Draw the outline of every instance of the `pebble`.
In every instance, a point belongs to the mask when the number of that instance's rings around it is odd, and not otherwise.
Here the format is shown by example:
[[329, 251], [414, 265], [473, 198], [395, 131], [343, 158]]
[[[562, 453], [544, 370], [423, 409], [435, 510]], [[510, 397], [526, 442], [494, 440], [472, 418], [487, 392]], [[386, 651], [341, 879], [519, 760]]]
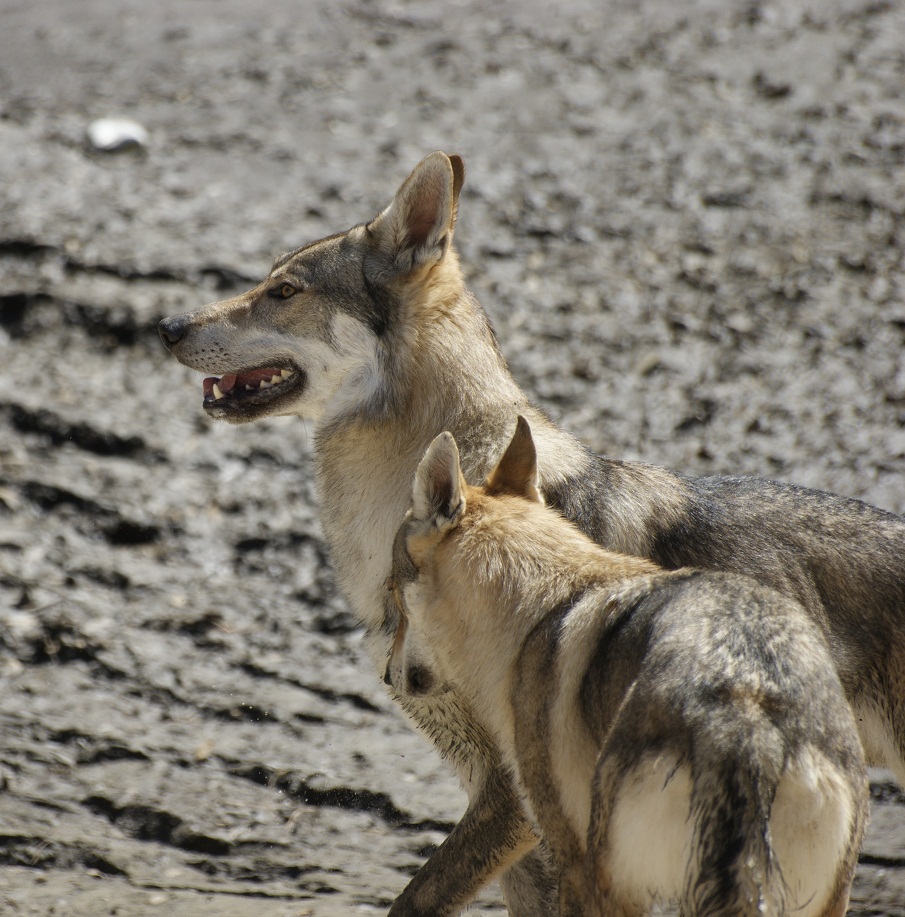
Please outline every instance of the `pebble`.
[[148, 146], [149, 136], [148, 131], [138, 122], [123, 118], [103, 118], [92, 121], [87, 128], [87, 134], [89, 142], [94, 149], [104, 152], [117, 152], [129, 149], [142, 148]]

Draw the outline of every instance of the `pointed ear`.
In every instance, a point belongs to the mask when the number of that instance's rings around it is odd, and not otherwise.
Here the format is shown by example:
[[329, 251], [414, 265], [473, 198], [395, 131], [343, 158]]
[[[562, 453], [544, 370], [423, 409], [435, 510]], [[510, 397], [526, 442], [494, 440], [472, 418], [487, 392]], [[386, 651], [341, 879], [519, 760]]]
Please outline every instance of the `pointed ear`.
[[448, 528], [458, 520], [465, 508], [464, 481], [460, 466], [458, 448], [452, 435], [446, 431], [435, 438], [422, 459], [415, 474], [412, 497], [412, 514], [416, 520], [431, 521], [438, 530]]
[[458, 198], [464, 179], [464, 164], [459, 156], [435, 152], [420, 162], [398, 190], [391, 204], [366, 227], [378, 260], [368, 265], [376, 280], [387, 280], [441, 260], [449, 247], [456, 220]]
[[535, 502], [543, 502], [537, 487], [538, 479], [536, 450], [530, 428], [524, 417], [518, 416], [515, 431], [508, 447], [496, 467], [488, 477], [485, 486], [490, 495], [506, 494], [524, 497]]

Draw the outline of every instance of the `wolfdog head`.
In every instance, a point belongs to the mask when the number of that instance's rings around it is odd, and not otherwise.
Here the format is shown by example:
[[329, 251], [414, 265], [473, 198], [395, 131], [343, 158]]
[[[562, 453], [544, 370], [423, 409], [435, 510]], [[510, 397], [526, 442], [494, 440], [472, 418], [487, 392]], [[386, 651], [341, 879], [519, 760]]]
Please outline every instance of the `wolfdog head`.
[[393, 372], [394, 335], [406, 334], [405, 312], [428, 298], [441, 299], [462, 287], [461, 271], [451, 245], [464, 169], [461, 158], [437, 152], [425, 158], [400, 187], [391, 204], [372, 221], [277, 257], [267, 278], [247, 293], [163, 320], [158, 329], [165, 346], [187, 367], [211, 374], [203, 383], [203, 407], [210, 416], [237, 424], [272, 415], [297, 415], [324, 421], [351, 411], [379, 410], [385, 394], [385, 377]]
[[445, 691], [456, 677], [446, 659], [461, 656], [459, 638], [475, 614], [493, 615], [494, 593], [500, 584], [519, 579], [519, 549], [527, 533], [524, 522], [541, 499], [537, 486], [536, 450], [527, 422], [520, 416], [511, 443], [482, 487], [469, 487], [462, 473], [457, 445], [450, 432], [435, 437], [418, 467], [413, 484], [410, 508], [398, 531], [394, 543], [391, 585], [400, 618], [385, 678], [400, 694], [427, 695]]

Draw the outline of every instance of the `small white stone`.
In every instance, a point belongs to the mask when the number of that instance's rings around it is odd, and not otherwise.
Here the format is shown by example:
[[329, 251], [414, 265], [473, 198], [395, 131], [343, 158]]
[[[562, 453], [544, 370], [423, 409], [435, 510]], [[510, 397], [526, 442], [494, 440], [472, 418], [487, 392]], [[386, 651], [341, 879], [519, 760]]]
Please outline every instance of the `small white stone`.
[[95, 149], [106, 152], [113, 152], [129, 148], [148, 146], [149, 135], [146, 129], [140, 124], [130, 119], [118, 118], [102, 118], [94, 121], [89, 124], [87, 131], [88, 140]]

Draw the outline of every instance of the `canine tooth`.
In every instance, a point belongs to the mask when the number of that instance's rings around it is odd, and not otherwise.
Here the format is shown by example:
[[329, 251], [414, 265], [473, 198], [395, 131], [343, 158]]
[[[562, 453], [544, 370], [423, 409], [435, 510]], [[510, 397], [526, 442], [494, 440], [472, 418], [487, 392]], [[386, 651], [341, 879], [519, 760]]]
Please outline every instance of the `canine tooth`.
[[220, 387], [215, 381], [214, 386], [211, 390], [214, 394], [214, 401], [219, 401], [223, 396], [223, 392], [220, 391]]
[[268, 380], [262, 380], [259, 384], [259, 389], [264, 389], [272, 387], [272, 383], [267, 381]]
[[273, 375], [270, 381], [271, 385], [276, 385], [282, 381], [282, 375]]
[[293, 373], [292, 371], [285, 369], [281, 369], [280, 374], [283, 379], [289, 378]]

